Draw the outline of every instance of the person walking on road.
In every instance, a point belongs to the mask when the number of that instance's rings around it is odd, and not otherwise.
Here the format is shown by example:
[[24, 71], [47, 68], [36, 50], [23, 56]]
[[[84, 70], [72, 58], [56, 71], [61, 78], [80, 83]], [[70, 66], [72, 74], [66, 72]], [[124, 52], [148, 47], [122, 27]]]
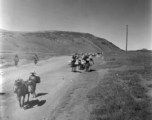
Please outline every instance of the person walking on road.
[[19, 58], [17, 54], [16, 54], [14, 59], [15, 65], [16, 66], [18, 66]]
[[39, 60], [37, 54], [35, 54], [34, 57], [34, 63], [37, 64], [38, 60]]
[[28, 81], [28, 85], [31, 86], [30, 92], [33, 94], [33, 97], [36, 97], [36, 85], [37, 81], [36, 83], [37, 79], [37, 78], [35, 74], [36, 74], [35, 71], [33, 71], [31, 72], [31, 76], [30, 76]]

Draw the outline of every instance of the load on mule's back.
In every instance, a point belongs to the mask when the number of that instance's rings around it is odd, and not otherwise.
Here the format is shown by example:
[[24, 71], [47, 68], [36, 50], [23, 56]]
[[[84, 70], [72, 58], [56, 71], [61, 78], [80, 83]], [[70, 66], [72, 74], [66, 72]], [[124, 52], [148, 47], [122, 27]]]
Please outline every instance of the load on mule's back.
[[92, 59], [92, 54], [87, 53], [83, 53], [81, 56], [76, 53], [76, 55], [75, 53], [72, 57], [72, 59], [73, 60], [69, 61], [69, 64], [72, 68], [72, 72], [76, 71], [76, 67], [78, 67], [79, 70], [84, 70], [88, 72], [90, 67], [94, 64], [93, 57]]
[[94, 63], [93, 59], [91, 54], [86, 53], [82, 55], [81, 59], [79, 59], [79, 63], [78, 66], [79, 70], [85, 70], [87, 73], [89, 70], [89, 69]]
[[86, 61], [82, 59], [79, 59], [78, 62], [78, 69], [80, 70], [84, 70], [85, 68]]
[[[21, 108], [25, 106], [24, 105], [25, 96], [28, 95], [27, 103], [28, 101], [29, 103], [29, 100], [30, 94], [28, 90], [28, 86], [27, 81], [23, 81], [22, 79], [17, 79], [14, 84], [14, 89], [13, 87], [14, 93], [18, 94], [17, 95], [17, 98], [19, 102], [19, 104]], [[22, 102], [21, 104], [21, 99], [23, 96]]]

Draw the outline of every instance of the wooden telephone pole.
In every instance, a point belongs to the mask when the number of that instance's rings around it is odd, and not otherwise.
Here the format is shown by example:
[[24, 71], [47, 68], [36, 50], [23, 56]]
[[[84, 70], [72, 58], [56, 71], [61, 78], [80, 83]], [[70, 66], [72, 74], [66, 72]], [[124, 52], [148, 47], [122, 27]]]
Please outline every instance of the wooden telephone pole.
[[128, 39], [128, 24], [126, 27], [126, 54], [127, 56], [127, 51]]

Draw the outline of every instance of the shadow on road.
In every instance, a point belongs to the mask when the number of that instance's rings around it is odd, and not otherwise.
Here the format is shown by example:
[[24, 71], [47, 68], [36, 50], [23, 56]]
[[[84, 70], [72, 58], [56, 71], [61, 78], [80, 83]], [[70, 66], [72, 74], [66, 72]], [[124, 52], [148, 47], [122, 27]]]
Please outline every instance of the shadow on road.
[[7, 93], [0, 93], [0, 95], [5, 95]]
[[39, 93], [35, 96], [37, 97], [42, 96], [47, 94], [49, 93]]
[[83, 73], [80, 71], [74, 71], [72, 72]]
[[33, 100], [25, 103], [25, 105], [24, 109], [28, 109], [32, 108], [36, 105], [39, 106], [43, 106], [41, 105], [45, 104], [46, 100], [40, 100], [40, 102], [37, 98], [37, 100]]
[[87, 72], [92, 72], [97, 70], [91, 69]]

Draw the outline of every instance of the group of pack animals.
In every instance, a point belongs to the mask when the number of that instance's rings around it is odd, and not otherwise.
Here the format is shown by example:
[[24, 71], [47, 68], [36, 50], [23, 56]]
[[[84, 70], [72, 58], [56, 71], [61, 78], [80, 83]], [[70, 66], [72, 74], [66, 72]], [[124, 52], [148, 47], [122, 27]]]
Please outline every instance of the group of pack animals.
[[79, 54], [75, 53], [77, 54], [72, 55], [72, 60], [68, 61], [70, 66], [71, 66], [72, 70], [72, 72], [75, 72], [76, 70], [77, 67], [79, 70], [85, 70], [87, 73], [89, 70], [89, 69], [94, 63], [93, 57], [97, 56], [98, 55], [103, 54], [101, 53], [85, 53]]
[[[23, 108], [24, 108], [25, 103], [24, 102], [26, 95], [28, 95], [27, 104], [29, 101], [30, 94], [32, 94], [34, 98], [35, 96], [36, 98], [36, 94], [35, 92], [36, 88], [36, 84], [41, 82], [40, 77], [35, 75], [36, 74], [34, 70], [32, 73], [31, 71], [31, 75], [28, 80], [24, 81], [22, 80], [24, 79], [20, 79], [20, 78], [16, 80], [15, 81], [13, 90], [15, 91], [13, 92], [17, 94], [17, 98], [19, 102], [20, 107]], [[90, 54], [89, 53], [81, 54], [81, 55], [76, 53], [76, 54], [72, 56], [72, 60], [68, 62], [70, 63], [69, 64], [72, 68], [73, 73], [75, 70], [76, 72], [76, 68], [77, 66], [79, 70], [84, 70], [89, 71], [89, 67], [93, 65], [94, 63], [94, 62], [92, 58], [93, 57], [98, 55], [101, 53], [92, 54], [94, 53]], [[22, 96], [23, 98], [21, 102], [21, 100]]]
[[[24, 81], [22, 80], [24, 79], [20, 79], [20, 78], [15, 81], [13, 90], [15, 91], [13, 92], [17, 94], [17, 98], [19, 102], [20, 107], [23, 108], [24, 108], [24, 103], [25, 105], [24, 101], [27, 94], [28, 95], [27, 104], [29, 101], [30, 94], [31, 94], [34, 96], [32, 97], [36, 97], [36, 93], [35, 92], [36, 88], [36, 84], [41, 82], [40, 77], [35, 75], [36, 74], [35, 72], [31, 72], [32, 75], [30, 76], [28, 80]], [[21, 99], [23, 97], [22, 101], [21, 103]]]

